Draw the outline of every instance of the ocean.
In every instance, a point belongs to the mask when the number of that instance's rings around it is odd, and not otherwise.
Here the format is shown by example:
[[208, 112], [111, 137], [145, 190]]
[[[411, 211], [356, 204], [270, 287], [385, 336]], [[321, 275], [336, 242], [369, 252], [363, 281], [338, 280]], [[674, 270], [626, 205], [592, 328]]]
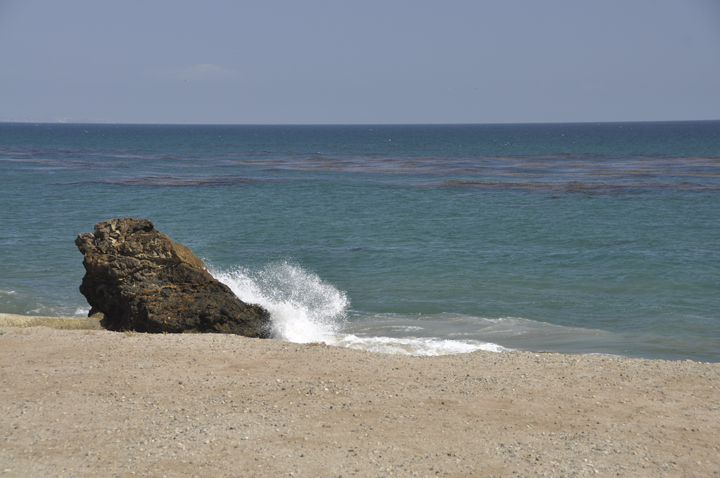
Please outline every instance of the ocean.
[[468, 125], [236, 126], [0, 123], [0, 313], [83, 317], [90, 308], [78, 290], [84, 271], [74, 239], [101, 221], [124, 216], [149, 218], [160, 231], [191, 248], [243, 301], [262, 304], [271, 312], [275, 339], [296, 342], [319, 342], [377, 352], [428, 355], [489, 351], [520, 350], [720, 362], [720, 121], [691, 122]]

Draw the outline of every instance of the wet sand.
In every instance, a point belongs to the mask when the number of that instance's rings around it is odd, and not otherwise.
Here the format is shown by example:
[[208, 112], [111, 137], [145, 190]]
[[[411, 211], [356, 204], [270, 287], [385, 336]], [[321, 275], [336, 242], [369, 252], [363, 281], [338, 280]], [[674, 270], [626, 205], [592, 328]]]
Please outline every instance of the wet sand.
[[103, 331], [0, 326], [0, 473], [4, 476], [323, 476], [720, 476], [720, 364], [548, 354], [483, 352], [437, 357], [385, 355], [318, 345], [304, 345], [223, 335], [152, 335]]

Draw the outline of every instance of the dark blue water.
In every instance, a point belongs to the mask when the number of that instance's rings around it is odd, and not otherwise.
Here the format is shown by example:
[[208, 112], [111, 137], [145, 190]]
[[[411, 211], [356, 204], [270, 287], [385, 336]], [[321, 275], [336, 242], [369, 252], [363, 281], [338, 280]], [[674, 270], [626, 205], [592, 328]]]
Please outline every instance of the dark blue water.
[[272, 311], [278, 339], [298, 341], [320, 341], [374, 350], [430, 354], [506, 348], [720, 361], [720, 122], [523, 125], [365, 126], [212, 126], [0, 124], [0, 313], [82, 315], [88, 307], [77, 289], [84, 271], [73, 241], [77, 234], [93, 230], [93, 223], [118, 216], [149, 217], [161, 231], [192, 248], [243, 299], [262, 303]]

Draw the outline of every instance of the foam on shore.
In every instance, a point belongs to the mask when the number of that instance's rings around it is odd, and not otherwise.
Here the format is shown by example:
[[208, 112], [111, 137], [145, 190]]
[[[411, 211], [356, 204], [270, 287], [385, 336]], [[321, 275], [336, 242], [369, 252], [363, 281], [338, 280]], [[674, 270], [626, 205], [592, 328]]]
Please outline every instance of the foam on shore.
[[362, 336], [342, 331], [346, 324], [350, 301], [345, 293], [296, 264], [281, 262], [270, 264], [260, 269], [237, 268], [231, 271], [215, 270], [211, 271], [216, 278], [227, 285], [242, 301], [259, 304], [271, 312], [273, 337], [278, 340], [296, 343], [325, 343], [329, 345], [389, 354], [431, 356], [466, 353], [482, 350], [498, 352], [507, 350], [500, 345], [472, 340], [451, 340], [432, 337], [412, 337]]

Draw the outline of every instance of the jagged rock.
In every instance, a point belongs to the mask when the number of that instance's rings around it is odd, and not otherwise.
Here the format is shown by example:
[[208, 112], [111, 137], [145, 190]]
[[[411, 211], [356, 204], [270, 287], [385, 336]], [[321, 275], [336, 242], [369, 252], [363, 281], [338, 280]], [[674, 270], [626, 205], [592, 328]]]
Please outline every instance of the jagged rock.
[[85, 233], [78, 236], [75, 242], [84, 257], [83, 264], [86, 270], [80, 289], [92, 308], [90, 314], [104, 312], [103, 327], [114, 331], [130, 330], [155, 333], [202, 332], [233, 333], [250, 337], [269, 337], [269, 312], [257, 305], [248, 305], [237, 298], [229, 288], [212, 277], [204, 263], [185, 246], [175, 242], [155, 229], [153, 223], [147, 219], [120, 218], [97, 223], [93, 233]]

